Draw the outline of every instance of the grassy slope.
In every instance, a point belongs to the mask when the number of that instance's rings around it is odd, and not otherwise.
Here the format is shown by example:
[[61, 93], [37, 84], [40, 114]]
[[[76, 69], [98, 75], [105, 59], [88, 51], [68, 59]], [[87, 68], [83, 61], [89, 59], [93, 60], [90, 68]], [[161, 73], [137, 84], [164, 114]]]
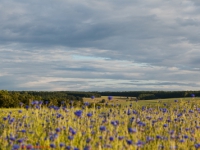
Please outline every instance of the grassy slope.
[[160, 103], [167, 103], [165, 104], [170, 103], [175, 101], [173, 100], [184, 101], [182, 102], [190, 100], [195, 101], [199, 103], [200, 103], [200, 98], [197, 97], [193, 98], [187, 97], [189, 98], [175, 98], [163, 99], [147, 100], [138, 100], [138, 102], [133, 101], [135, 100], [130, 101], [132, 100], [126, 98], [126, 97], [113, 96], [113, 98], [110, 102], [107, 97], [108, 96], [103, 96], [100, 98], [96, 98], [93, 100], [90, 98], [84, 98], [84, 102], [88, 102], [93, 103], [93, 102], [97, 103], [101, 101], [103, 99], [107, 100], [105, 101], [109, 103], [110, 103], [126, 105], [131, 104], [129, 103], [140, 105], [152, 105], [152, 106], [157, 104]]

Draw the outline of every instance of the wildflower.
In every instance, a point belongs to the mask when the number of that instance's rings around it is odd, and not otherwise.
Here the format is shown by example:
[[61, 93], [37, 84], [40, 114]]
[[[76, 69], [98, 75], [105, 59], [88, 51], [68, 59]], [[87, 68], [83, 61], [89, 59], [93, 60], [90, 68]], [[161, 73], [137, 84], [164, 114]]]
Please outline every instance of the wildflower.
[[75, 136], [76, 132], [73, 128], [69, 127], [69, 131], [73, 136], [74, 134]]
[[57, 133], [61, 131], [61, 129], [59, 128], [57, 128], [55, 129]]
[[85, 106], [89, 106], [89, 102], [85, 102], [84, 104]]
[[83, 112], [81, 111], [83, 110], [79, 110], [73, 113], [78, 117], [81, 117]]
[[158, 139], [159, 139], [163, 138], [159, 135], [156, 135], [157, 140]]
[[13, 150], [17, 150], [20, 149], [20, 145], [16, 144], [14, 144], [12, 148]]
[[92, 101], [94, 98], [95, 100], [95, 96], [91, 96]]
[[101, 126], [99, 127], [100, 131], [105, 131], [106, 129], [106, 127], [105, 126]]
[[92, 116], [92, 113], [87, 113], [87, 116], [90, 117]]
[[89, 143], [91, 140], [91, 138], [87, 138], [86, 141], [86, 143]]
[[138, 131], [134, 128], [135, 129], [131, 128], [128, 128], [128, 132], [131, 133], [136, 133]]
[[195, 94], [191, 94], [191, 97], [195, 97]]
[[50, 148], [56, 148], [56, 145], [52, 143], [50, 144]]
[[149, 142], [154, 140], [154, 138], [152, 137], [147, 136], [146, 138], [146, 142]]
[[73, 140], [74, 137], [72, 136], [68, 136], [68, 137], [69, 140]]
[[91, 150], [91, 147], [89, 146], [85, 146], [83, 150]]
[[119, 125], [119, 121], [117, 120], [113, 121], [111, 121], [111, 124], [114, 126], [118, 126]]
[[19, 143], [21, 143], [25, 140], [23, 139], [18, 139], [17, 142]]
[[189, 137], [186, 135], [184, 135], [183, 138], [187, 139]]
[[200, 148], [200, 143], [198, 143], [194, 145], [196, 149]]
[[66, 145], [64, 143], [60, 143], [59, 145], [60, 147], [64, 147]]
[[167, 125], [169, 124], [164, 124], [163, 126], [164, 128], [169, 126]]
[[119, 136], [118, 138], [119, 140], [123, 140], [124, 138], [124, 136]]
[[185, 141], [186, 140], [182, 139], [178, 141], [181, 143], [184, 143]]
[[110, 136], [112, 137], [109, 137], [109, 140], [112, 141], [114, 140], [114, 137]]
[[144, 144], [145, 143], [139, 140], [136, 144], [138, 147], [142, 147]]
[[133, 141], [131, 140], [126, 140], [126, 141], [128, 145], [132, 145], [133, 143]]
[[40, 103], [36, 100], [34, 101], [32, 101], [31, 104], [34, 105], [36, 105]]
[[25, 109], [28, 110], [29, 108], [28, 104], [27, 106], [26, 104]]
[[112, 100], [114, 98], [112, 96], [108, 96], [108, 100]]
[[131, 115], [131, 111], [128, 109], [127, 115]]
[[72, 147], [70, 146], [66, 146], [65, 149], [67, 150], [71, 150]]
[[24, 130], [21, 130], [22, 133], [26, 133], [26, 130], [22, 129]]

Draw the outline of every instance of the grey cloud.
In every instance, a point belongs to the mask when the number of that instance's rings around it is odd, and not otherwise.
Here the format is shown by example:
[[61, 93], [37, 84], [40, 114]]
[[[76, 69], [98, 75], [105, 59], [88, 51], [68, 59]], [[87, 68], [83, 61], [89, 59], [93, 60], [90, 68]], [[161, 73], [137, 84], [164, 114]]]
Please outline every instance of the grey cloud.
[[[199, 23], [200, 21], [199, 2], [194, 0], [181, 2], [175, 1], [141, 1], [137, 0], [131, 1], [105, 1], [80, 1], [76, 0], [72, 1], [52, 1], [43, 0], [27, 1], [23, 0], [17, 1], [10, 1], [0, 0], [0, 16], [1, 20], [0, 31], [0, 57], [1, 69], [0, 73], [7, 73], [13, 80], [3, 80], [2, 76], [0, 82], [7, 87], [11, 87], [11, 83], [16, 83], [14, 88], [25, 86], [30, 83], [27, 81], [42, 82], [41, 78], [51, 78], [56, 80], [56, 85], [62, 85], [63, 78], [101, 79], [126, 80], [156, 80], [156, 85], [145, 83], [153, 89], [157, 85], [174, 85], [176, 89], [181, 86], [190, 87], [195, 87], [195, 80], [199, 80], [199, 57], [200, 53], [199, 48], [200, 33]], [[29, 88], [46, 88], [51, 85], [48, 89], [53, 89], [53, 85], [49, 80], [40, 86], [35, 83]], [[91, 89], [91, 85], [97, 89], [110, 88], [114, 90], [109, 83], [102, 87], [95, 86], [98, 82], [93, 82], [93, 84], [85, 84], [90, 87], [78, 87], [80, 88]], [[91, 56], [97, 58], [90, 60], [76, 60], [72, 58], [74, 54], [78, 55]], [[76, 87], [73, 82], [68, 82], [69, 86]], [[168, 69], [176, 66], [177, 70], [170, 70]], [[20, 86], [20, 81], [25, 84]], [[134, 66], [134, 64], [140, 64], [140, 66]], [[20, 75], [25, 78], [21, 80]], [[142, 85], [141, 89], [146, 87]], [[122, 87], [121, 89], [126, 89], [126, 87]], [[115, 88], [120, 89], [120, 87]]]

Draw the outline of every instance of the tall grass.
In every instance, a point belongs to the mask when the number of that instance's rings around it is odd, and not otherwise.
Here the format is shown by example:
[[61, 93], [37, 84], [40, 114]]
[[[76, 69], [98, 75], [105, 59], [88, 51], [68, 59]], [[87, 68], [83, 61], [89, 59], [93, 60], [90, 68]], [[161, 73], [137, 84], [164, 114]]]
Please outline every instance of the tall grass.
[[129, 102], [121, 106], [117, 104], [108, 108], [105, 105], [100, 108], [99, 107], [87, 108], [87, 106], [77, 108], [66, 106], [49, 108], [45, 105], [33, 106], [27, 110], [23, 108], [17, 109], [2, 109], [0, 115], [0, 149], [54, 149], [89, 150], [87, 149], [96, 150], [109, 149], [120, 150], [124, 150], [128, 149], [133, 150], [144, 149], [148, 150], [165, 149], [178, 149], [182, 150], [189, 149], [194, 150], [200, 147], [200, 121], [199, 117], [200, 111], [200, 106], [196, 99], [191, 99], [190, 101], [184, 100], [178, 100], [178, 102], [174, 102], [168, 103], [156, 101], [153, 105], [148, 103], [147, 105], [142, 106], [136, 102]]

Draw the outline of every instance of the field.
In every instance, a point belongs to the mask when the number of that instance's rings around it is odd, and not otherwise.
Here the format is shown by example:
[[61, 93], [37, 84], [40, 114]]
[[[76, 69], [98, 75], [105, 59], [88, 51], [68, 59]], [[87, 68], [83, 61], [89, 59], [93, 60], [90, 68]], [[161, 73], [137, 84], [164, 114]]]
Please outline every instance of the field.
[[130, 103], [141, 106], [150, 106], [148, 105], [154, 106], [159, 103], [164, 103], [169, 104], [173, 102], [174, 102], [174, 100], [182, 101], [195, 100], [196, 103], [200, 103], [200, 98], [189, 98], [191, 97], [185, 98], [175, 98], [163, 99], [147, 100], [138, 100], [136, 103], [136, 100], [133, 96], [132, 100], [131, 98], [115, 96], [112, 97], [112, 101], [109, 101], [107, 96], [102, 96], [99, 98], [92, 99], [90, 98], [83, 98], [84, 102], [94, 103], [98, 103], [103, 99], [107, 100], [106, 101], [106, 103], [111, 104], [121, 104], [125, 106], [125, 105], [129, 105]]
[[127, 99], [127, 97], [115, 97], [111, 100], [108, 100], [108, 97], [103, 97], [92, 99], [85, 98], [84, 101], [89, 103], [96, 102], [96, 106], [103, 98], [109, 106], [105, 105], [89, 108], [88, 109], [87, 105], [81, 108], [76, 108], [63, 104], [63, 107], [49, 107], [40, 103], [36, 102], [29, 108], [9, 109], [2, 109], [0, 116], [0, 149], [16, 150], [25, 149], [56, 149], [79, 150], [101, 150], [105, 149], [116, 150], [137, 150], [141, 149], [148, 150], [164, 150], [173, 149], [184, 150], [189, 149], [194, 150], [200, 148], [200, 120], [199, 116], [200, 112], [200, 98], [194, 98], [170, 99], [138, 101]]

